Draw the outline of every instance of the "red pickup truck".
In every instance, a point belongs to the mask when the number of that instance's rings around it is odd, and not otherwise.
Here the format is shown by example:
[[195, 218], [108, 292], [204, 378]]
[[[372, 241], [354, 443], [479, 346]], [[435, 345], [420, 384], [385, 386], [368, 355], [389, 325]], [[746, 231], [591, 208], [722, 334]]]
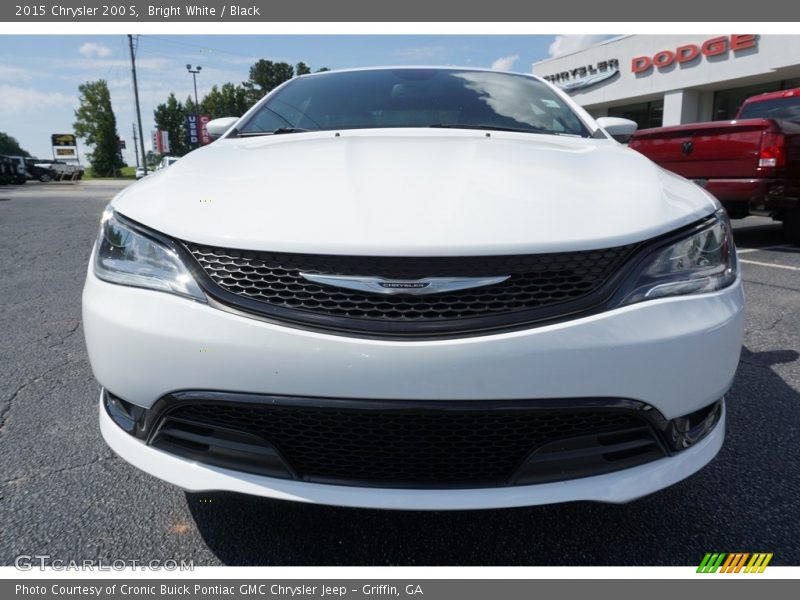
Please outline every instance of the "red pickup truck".
[[786, 233], [793, 242], [800, 245], [800, 88], [762, 94], [749, 98], [744, 102], [734, 120], [690, 124], [642, 130], [635, 133], [629, 145], [665, 168], [702, 185], [722, 202], [731, 218], [742, 218], [751, 215], [770, 216], [783, 222]]

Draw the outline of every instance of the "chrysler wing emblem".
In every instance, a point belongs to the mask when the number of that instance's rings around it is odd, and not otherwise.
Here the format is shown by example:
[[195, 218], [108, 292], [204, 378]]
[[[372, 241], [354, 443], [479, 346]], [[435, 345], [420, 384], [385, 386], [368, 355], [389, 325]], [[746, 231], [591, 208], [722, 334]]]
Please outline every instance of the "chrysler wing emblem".
[[619, 74], [619, 68], [615, 68], [610, 70], [602, 72], [579, 79], [571, 81], [558, 85], [562, 90], [569, 93], [596, 85], [602, 82], [610, 79]]
[[497, 284], [506, 280], [511, 276], [477, 277], [432, 277], [411, 280], [397, 279], [389, 279], [372, 276], [353, 276], [300, 273], [303, 278], [315, 283], [363, 292], [390, 295], [402, 294], [413, 295], [424, 295], [455, 291]]

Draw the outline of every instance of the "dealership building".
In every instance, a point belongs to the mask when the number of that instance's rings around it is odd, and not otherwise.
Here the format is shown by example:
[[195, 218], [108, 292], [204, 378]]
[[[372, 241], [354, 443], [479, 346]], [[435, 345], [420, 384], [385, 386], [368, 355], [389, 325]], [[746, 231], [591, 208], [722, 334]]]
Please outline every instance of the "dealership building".
[[631, 119], [644, 128], [714, 120], [732, 119], [745, 98], [761, 93], [800, 87], [800, 35], [738, 35], [630, 35], [614, 38], [580, 51], [544, 60], [533, 65], [533, 73], [559, 86], [595, 117], [613, 116]]

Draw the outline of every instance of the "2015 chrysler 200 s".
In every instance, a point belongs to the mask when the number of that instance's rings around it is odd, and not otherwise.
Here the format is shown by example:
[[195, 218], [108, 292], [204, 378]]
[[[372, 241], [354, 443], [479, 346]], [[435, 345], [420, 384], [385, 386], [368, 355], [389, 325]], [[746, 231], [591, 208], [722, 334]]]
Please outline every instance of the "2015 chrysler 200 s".
[[84, 332], [94, 373], [101, 384], [100, 423], [106, 442], [135, 467], [189, 490], [227, 490], [284, 499], [340, 505], [405, 509], [479, 509], [582, 500], [625, 502], [673, 484], [711, 462], [724, 440], [724, 396], [734, 378], [743, 332], [743, 295], [729, 223], [717, 201], [701, 188], [660, 168], [610, 137], [631, 122], [595, 121], [562, 92], [534, 76], [455, 68], [383, 68], [323, 73], [295, 78], [270, 93], [214, 142], [121, 192], [104, 212], [83, 295]]

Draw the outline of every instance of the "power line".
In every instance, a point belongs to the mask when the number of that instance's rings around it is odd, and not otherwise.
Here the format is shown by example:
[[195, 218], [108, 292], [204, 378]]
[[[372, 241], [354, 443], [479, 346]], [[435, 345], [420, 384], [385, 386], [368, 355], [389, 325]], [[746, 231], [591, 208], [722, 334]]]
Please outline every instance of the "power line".
[[148, 35], [148, 40], [157, 40], [164, 43], [193, 48], [203, 51], [222, 53], [245, 58], [252, 58], [252, 55], [234, 52], [232, 51], [213, 48], [208, 46], [204, 46], [197, 44], [193, 44], [189, 42], [184, 42], [157, 36]]

